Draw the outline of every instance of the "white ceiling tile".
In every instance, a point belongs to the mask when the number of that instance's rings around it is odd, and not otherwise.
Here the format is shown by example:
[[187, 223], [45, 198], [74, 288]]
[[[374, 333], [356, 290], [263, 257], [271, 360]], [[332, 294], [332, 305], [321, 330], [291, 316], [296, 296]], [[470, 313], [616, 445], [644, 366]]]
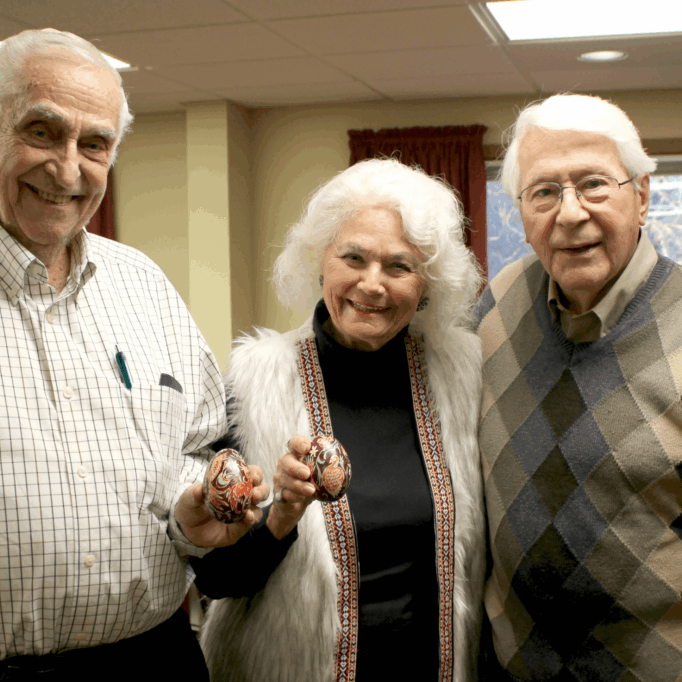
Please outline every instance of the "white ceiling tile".
[[[131, 109], [135, 115], [145, 113], [164, 111], [176, 111], [184, 109], [183, 103], [187, 101], [196, 101], [219, 100], [224, 98], [208, 93], [203, 96], [184, 97], [177, 93], [137, 93], [129, 99]], [[133, 130], [135, 125], [133, 122]]]
[[251, 88], [238, 88], [220, 91], [222, 97], [247, 106], [270, 106], [319, 103], [366, 101], [382, 99], [381, 95], [357, 82], [352, 81], [347, 83], [324, 83], [302, 84], [273, 87]]
[[12, 36], [24, 30], [31, 28], [31, 26], [0, 16], [0, 41]]
[[[511, 57], [521, 66], [532, 70], [541, 65], [543, 71], [574, 69], [581, 70], [594, 67], [601, 68], [628, 68], [646, 66], [657, 67], [667, 65], [682, 64], [682, 37], [672, 36], [663, 40], [659, 38], [645, 39], [582, 41], [564, 41], [552, 43], [513, 45], [508, 46]], [[611, 63], [591, 64], [577, 60], [585, 52], [599, 50], [622, 50], [629, 54], [625, 60]]]
[[241, 88], [292, 85], [311, 83], [342, 83], [352, 81], [351, 77], [313, 57], [300, 58], [252, 61], [246, 62], [218, 64], [206, 64], [198, 68], [191, 66], [172, 66], [159, 68], [158, 73], [170, 79], [203, 89], [219, 90], [229, 88]]
[[388, 11], [421, 8], [431, 8], [441, 6], [454, 6], [467, 4], [467, 0], [287, 0], [287, 2], [273, 2], [273, 0], [229, 0], [229, 4], [241, 11], [246, 15], [259, 20], [268, 20], [285, 18], [323, 16], [355, 13]]
[[[469, 10], [475, 0], [60, 0], [0, 0], [0, 40], [26, 28], [52, 25], [93, 39], [100, 48], [142, 69], [122, 76], [135, 110], [179, 109], [183, 101], [226, 97], [254, 106], [376, 99], [385, 95], [397, 99], [506, 94], [575, 89], [583, 92], [651, 88], [680, 88], [682, 84], [682, 38], [678, 36], [556, 41], [552, 43], [507, 44], [506, 51], [493, 45]], [[599, 49], [626, 49], [630, 57], [616, 64], [588, 65], [575, 60], [579, 53]]]
[[679, 88], [682, 81], [682, 66], [657, 68], [643, 67], [623, 69], [602, 69], [598, 68], [575, 71], [574, 69], [550, 71], [534, 71], [531, 75], [543, 91], [548, 92], [570, 91], [579, 92], [588, 92], [610, 90], [622, 90]]
[[267, 22], [268, 26], [297, 45], [315, 54], [322, 55], [404, 49], [427, 48], [447, 46], [485, 44], [491, 41], [466, 6], [361, 14], [305, 19], [295, 19]]
[[532, 93], [534, 88], [520, 76], [506, 73], [494, 74], [466, 74], [460, 73], [447, 76], [400, 79], [393, 80], [377, 81], [372, 84], [375, 89], [393, 99], [432, 98], [443, 98], [467, 96], [482, 96]]
[[151, 94], [162, 93], [183, 93], [188, 94], [198, 92], [193, 87], [167, 79], [154, 72], [145, 70], [137, 71], [125, 72], [121, 74], [123, 81], [124, 89], [129, 97], [141, 93], [147, 93]]
[[27, 23], [35, 27], [52, 27], [86, 36], [98, 33], [109, 33], [125, 31], [247, 21], [243, 14], [220, 0], [114, 0], [65, 0], [50, 2], [43, 0], [2, 0], [2, 14]]
[[114, 34], [99, 36], [96, 44], [103, 50], [136, 66], [158, 66], [196, 64], [298, 56], [306, 53], [258, 24], [227, 24], [227, 25]]
[[481, 46], [442, 48], [421, 50], [393, 51], [327, 56], [326, 60], [343, 70], [370, 84], [377, 80], [425, 78], [456, 73], [474, 74], [487, 73], [515, 73], [515, 69], [510, 64], [499, 47]]

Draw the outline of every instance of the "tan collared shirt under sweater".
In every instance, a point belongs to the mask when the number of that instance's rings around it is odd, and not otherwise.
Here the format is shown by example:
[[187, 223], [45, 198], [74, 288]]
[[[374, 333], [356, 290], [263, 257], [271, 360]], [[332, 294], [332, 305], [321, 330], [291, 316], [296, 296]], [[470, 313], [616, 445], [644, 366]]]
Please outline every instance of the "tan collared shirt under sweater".
[[561, 325], [568, 338], [575, 343], [582, 343], [594, 341], [606, 335], [615, 325], [640, 288], [648, 279], [658, 259], [657, 253], [649, 237], [642, 230], [637, 247], [630, 261], [623, 272], [602, 300], [590, 310], [576, 316], [563, 305], [556, 281], [550, 276], [548, 295], [548, 306], [555, 321], [560, 320]]

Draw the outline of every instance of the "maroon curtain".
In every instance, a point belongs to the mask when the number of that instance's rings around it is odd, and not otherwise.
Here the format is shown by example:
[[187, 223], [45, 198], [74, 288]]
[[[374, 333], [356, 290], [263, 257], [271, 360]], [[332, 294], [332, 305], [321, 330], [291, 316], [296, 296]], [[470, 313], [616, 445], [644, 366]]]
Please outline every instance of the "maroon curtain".
[[87, 226], [88, 232], [109, 238], [109, 239], [116, 240], [113, 203], [113, 172], [110, 170], [108, 174], [107, 187], [103, 200]]
[[469, 224], [466, 230], [466, 242], [472, 249], [487, 278], [486, 172], [483, 151], [483, 136], [487, 129], [483, 124], [471, 126], [421, 127], [394, 129], [349, 131], [351, 156], [350, 165], [364, 159], [380, 156], [394, 156], [407, 165], [418, 165], [430, 175], [442, 177], [459, 193]]

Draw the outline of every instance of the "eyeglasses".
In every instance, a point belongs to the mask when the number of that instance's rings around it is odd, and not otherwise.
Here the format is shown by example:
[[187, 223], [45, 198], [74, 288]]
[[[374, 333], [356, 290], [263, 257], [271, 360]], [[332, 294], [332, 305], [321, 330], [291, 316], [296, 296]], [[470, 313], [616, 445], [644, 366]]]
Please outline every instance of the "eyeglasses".
[[577, 182], [575, 186], [563, 186], [553, 182], [545, 182], [532, 185], [524, 189], [517, 198], [523, 202], [531, 211], [539, 213], [547, 212], [555, 208], [563, 199], [564, 190], [572, 188], [576, 190], [576, 197], [584, 204], [596, 204], [606, 200], [623, 185], [633, 181], [634, 177], [620, 183], [616, 178], [606, 176], [594, 175], [583, 178]]

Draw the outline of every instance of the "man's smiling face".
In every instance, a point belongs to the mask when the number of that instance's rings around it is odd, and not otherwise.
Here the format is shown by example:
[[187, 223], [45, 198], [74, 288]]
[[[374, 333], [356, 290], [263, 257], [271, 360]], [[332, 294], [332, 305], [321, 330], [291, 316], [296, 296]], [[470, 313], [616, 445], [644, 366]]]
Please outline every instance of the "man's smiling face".
[[106, 189], [107, 175], [116, 147], [121, 94], [112, 74], [88, 64], [78, 64], [61, 52], [55, 52], [53, 56], [41, 56], [26, 63], [22, 73], [29, 86], [12, 100], [4, 102], [0, 114], [0, 223], [24, 246], [34, 252], [46, 247], [65, 245], [88, 222], [100, 204]]
[[[645, 222], [649, 201], [649, 177], [644, 175], [638, 179], [639, 189], [631, 182], [613, 191], [606, 200], [592, 204], [579, 200], [574, 189], [564, 189], [562, 201], [552, 210], [535, 215], [521, 202], [521, 214], [527, 238], [546, 270], [556, 281], [575, 312], [581, 313], [592, 308], [605, 294], [628, 264], [637, 246], [640, 228]], [[620, 159], [615, 142], [605, 136], [592, 133], [568, 130], [547, 130], [533, 128], [523, 136], [519, 150], [520, 190], [540, 182], [551, 182], [571, 187], [586, 176], [601, 175], [613, 177], [620, 183], [628, 180], [629, 176]]]

